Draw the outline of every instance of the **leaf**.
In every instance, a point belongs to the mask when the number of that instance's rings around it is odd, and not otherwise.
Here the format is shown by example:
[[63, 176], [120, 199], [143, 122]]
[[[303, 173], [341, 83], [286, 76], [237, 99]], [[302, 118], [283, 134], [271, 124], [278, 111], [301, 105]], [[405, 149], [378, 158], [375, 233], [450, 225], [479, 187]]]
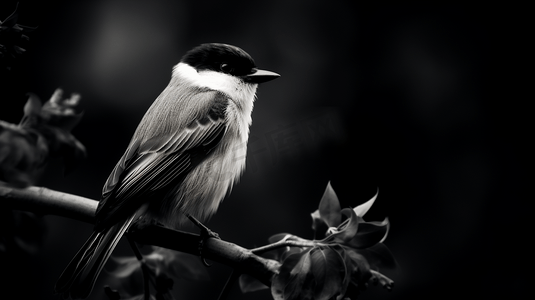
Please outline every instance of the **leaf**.
[[328, 247], [318, 247], [311, 250], [311, 272], [314, 278], [314, 300], [327, 300], [338, 294], [342, 291], [346, 268], [344, 262], [336, 251]]
[[377, 191], [375, 195], [371, 199], [364, 203], [354, 208], [355, 213], [360, 217], [363, 217], [371, 207], [375, 201], [378, 196], [379, 190], [378, 188]]
[[50, 156], [61, 156], [64, 160], [66, 173], [72, 171], [82, 159], [86, 158], [86, 148], [69, 132], [79, 122], [83, 114], [75, 114], [73, 107], [78, 104], [80, 96], [75, 94], [69, 99], [61, 100], [62, 92], [59, 88], [50, 99], [43, 106], [36, 94], [28, 93], [28, 99], [24, 107], [24, 116], [18, 126], [0, 121], [0, 179], [19, 186], [34, 185], [45, 166]]
[[[172, 299], [170, 292], [175, 281], [170, 277], [192, 280], [207, 280], [209, 277], [207, 272], [201, 261], [192, 255], [160, 247], [152, 246], [152, 251], [148, 254], [144, 255], [144, 264], [147, 268], [150, 279], [157, 293], [155, 299]], [[143, 276], [141, 268], [141, 264], [134, 255], [129, 257], [113, 257], [112, 261], [117, 265], [113, 270], [107, 272], [114, 276], [107, 279], [115, 285], [119, 286], [130, 295], [136, 295], [143, 291]], [[137, 296], [131, 299], [136, 299]]]
[[348, 263], [350, 267], [350, 271], [352, 280], [352, 282], [358, 286], [363, 286], [371, 278], [371, 274], [370, 265], [366, 258], [355, 250], [348, 247], [344, 247], [346, 255], [349, 258]]
[[[121, 293], [126, 293], [129, 295], [135, 295], [143, 292], [143, 276], [140, 263], [135, 256], [124, 256], [120, 257], [112, 256], [109, 263], [106, 266], [106, 275], [107, 273], [106, 283], [115, 288], [121, 291]], [[152, 274], [151, 270], [148, 271]]]
[[208, 272], [200, 260], [196, 257], [190, 254], [172, 250], [166, 248], [153, 246], [153, 252], [144, 256], [146, 263], [154, 269], [156, 274], [165, 273], [176, 278], [191, 280], [208, 280], [209, 278]]
[[[263, 257], [273, 259], [279, 261], [284, 261], [285, 258], [289, 255], [302, 251], [300, 248], [296, 247], [284, 246], [286, 247], [280, 247], [267, 252], [262, 255]], [[281, 233], [271, 236], [268, 240], [270, 244], [275, 243], [292, 236], [291, 234], [285, 233]]]
[[340, 293], [335, 300], [339, 300], [343, 298], [351, 281], [352, 269], [353, 271], [352, 263], [350, 258], [346, 253], [345, 248], [339, 245], [330, 246], [332, 250], [333, 249], [343, 263], [343, 271], [344, 269], [343, 276], [341, 286]]
[[19, 187], [24, 187], [35, 184], [42, 173], [47, 163], [47, 158], [49, 150], [42, 135], [35, 131], [22, 128], [16, 125], [0, 121], [0, 180], [4, 181]]
[[264, 284], [255, 278], [248, 274], [242, 274], [239, 278], [239, 282], [240, 288], [243, 293], [258, 291], [261, 290], [269, 288]]
[[382, 242], [386, 237], [388, 233], [389, 229], [389, 222], [387, 217], [383, 222], [363, 222], [359, 224], [359, 228], [357, 233], [353, 237], [347, 244], [351, 246], [358, 249], [363, 249], [371, 247], [376, 244]]
[[360, 221], [359, 219], [353, 210], [346, 208], [342, 210], [342, 213], [348, 217], [348, 224], [342, 228], [342, 232], [341, 233], [337, 238], [342, 240], [343, 243], [346, 243], [353, 239], [356, 234], [358, 234], [360, 225], [359, 226]]
[[[342, 247], [338, 246], [316, 246], [306, 251], [291, 255], [285, 260], [279, 270], [279, 274], [275, 275], [272, 281], [271, 291], [275, 300], [293, 300], [302, 299], [329, 300], [336, 296], [344, 293], [350, 279], [346, 263], [341, 254], [337, 251], [343, 251]], [[352, 262], [348, 257], [347, 261]]]
[[317, 209], [317, 210], [312, 213], [311, 212], [312, 222], [312, 228], [315, 232], [316, 231], [320, 224], [324, 223], [324, 222], [321, 218], [319, 211], [319, 209]]
[[292, 299], [299, 299], [304, 298], [302, 293], [304, 284], [307, 284], [307, 277], [309, 277], [310, 268], [311, 266], [310, 251], [304, 251], [306, 252], [297, 253], [293, 255], [300, 256], [300, 258], [290, 272], [288, 281], [284, 289], [284, 298], [289, 300]]
[[359, 219], [355, 213], [352, 209], [345, 208], [341, 212], [349, 218], [341, 224], [333, 234], [325, 238], [322, 242], [328, 242], [332, 241], [344, 244], [350, 242], [358, 232], [359, 226]]
[[42, 116], [48, 125], [64, 130], [66, 132], [70, 132], [79, 122], [83, 116], [83, 112], [79, 113], [76, 113], [75, 108], [80, 103], [81, 95], [76, 93], [71, 94], [70, 98], [63, 99], [63, 89], [58, 88], [47, 102], [43, 105], [42, 112]]
[[110, 273], [116, 277], [121, 278], [125, 278], [130, 276], [141, 267], [141, 265], [139, 261], [133, 256], [121, 257], [117, 257], [111, 256], [112, 259], [117, 265], [114, 270], [108, 272]]
[[320, 201], [318, 211], [319, 209], [319, 214], [322, 220], [330, 227], [335, 227], [339, 225], [341, 221], [341, 215], [340, 210], [341, 212], [340, 204], [338, 198], [336, 194], [331, 186], [330, 182], [329, 182], [322, 197]]
[[372, 276], [369, 265], [365, 257], [357, 253], [357, 250], [346, 246], [338, 246], [331, 246], [340, 256], [343, 260], [345, 262], [346, 272], [342, 286], [343, 288], [340, 293], [336, 298], [336, 300], [356, 299], [359, 293], [359, 290], [367, 288], [367, 283]]
[[292, 236], [292, 234], [286, 233], [277, 233], [279, 234], [272, 235], [272, 236], [268, 238], [269, 244], [274, 243], [286, 238], [286, 237], [291, 236]]
[[275, 300], [283, 300], [304, 299], [301, 294], [302, 288], [310, 269], [310, 251], [303, 251], [305, 252], [295, 253], [287, 257], [283, 262], [279, 270], [279, 273], [274, 276], [272, 281], [271, 288], [272, 295]]
[[27, 117], [35, 116], [40, 114], [42, 107], [41, 101], [40, 100], [38, 96], [32, 93], [28, 93], [29, 97], [24, 107], [24, 116]]
[[293, 247], [289, 246], [284, 248], [284, 251], [280, 257], [279, 261], [283, 261], [289, 256], [293, 254], [299, 253], [303, 252], [303, 249], [299, 247]]
[[312, 228], [314, 232], [314, 239], [321, 239], [325, 237], [329, 228], [327, 224], [323, 220], [320, 215], [319, 213], [319, 209], [318, 208], [315, 212], [311, 213], [312, 221]]

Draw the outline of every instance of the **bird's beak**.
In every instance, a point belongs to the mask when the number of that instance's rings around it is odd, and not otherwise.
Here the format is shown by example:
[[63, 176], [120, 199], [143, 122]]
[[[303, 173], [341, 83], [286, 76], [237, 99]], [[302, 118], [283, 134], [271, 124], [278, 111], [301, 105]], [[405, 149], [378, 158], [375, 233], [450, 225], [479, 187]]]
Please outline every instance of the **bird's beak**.
[[251, 74], [245, 75], [242, 77], [244, 81], [252, 83], [257, 83], [257, 84], [266, 82], [277, 78], [281, 76], [280, 75], [274, 72], [263, 70], [257, 69], [255, 68]]

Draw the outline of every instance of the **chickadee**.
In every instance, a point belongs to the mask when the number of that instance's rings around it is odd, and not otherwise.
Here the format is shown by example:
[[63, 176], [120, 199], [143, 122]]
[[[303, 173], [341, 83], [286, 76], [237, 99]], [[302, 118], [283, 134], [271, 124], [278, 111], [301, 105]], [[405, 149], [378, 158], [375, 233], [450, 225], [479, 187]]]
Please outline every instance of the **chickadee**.
[[167, 226], [177, 228], [186, 220], [185, 213], [204, 220], [214, 214], [222, 200], [244, 170], [246, 149], [253, 105], [258, 84], [278, 78], [278, 73], [257, 69], [251, 56], [240, 48], [225, 44], [211, 43], [201, 45], [187, 52], [173, 69], [171, 81], [144, 115], [123, 155], [111, 173], [103, 188], [103, 193], [96, 212], [96, 223], [92, 234], [63, 272], [55, 286], [56, 292], [75, 299], [88, 297], [99, 274], [121, 237], [133, 223], [141, 225], [157, 220]]

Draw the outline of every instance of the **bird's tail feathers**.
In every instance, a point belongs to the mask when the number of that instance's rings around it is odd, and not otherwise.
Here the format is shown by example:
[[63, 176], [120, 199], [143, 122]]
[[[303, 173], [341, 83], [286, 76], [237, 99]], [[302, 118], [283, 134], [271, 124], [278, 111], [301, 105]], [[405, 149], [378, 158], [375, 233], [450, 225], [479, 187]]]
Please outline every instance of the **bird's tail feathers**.
[[101, 231], [94, 231], [63, 272], [55, 285], [55, 289], [56, 293], [61, 293], [66, 298], [81, 299], [86, 298], [90, 294], [97, 279], [104, 266], [117, 244], [132, 222], [135, 218], [136, 214], [134, 214], [127, 219]]

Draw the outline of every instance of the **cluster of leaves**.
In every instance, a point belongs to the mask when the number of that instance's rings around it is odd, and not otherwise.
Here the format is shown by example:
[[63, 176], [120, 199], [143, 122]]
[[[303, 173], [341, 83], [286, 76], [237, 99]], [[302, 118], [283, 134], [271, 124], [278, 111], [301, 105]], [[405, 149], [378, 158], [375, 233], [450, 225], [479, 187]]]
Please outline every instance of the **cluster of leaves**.
[[0, 68], [3, 69], [10, 70], [18, 56], [25, 52], [24, 45], [29, 39], [27, 33], [36, 29], [34, 28], [17, 24], [18, 17], [17, 8], [15, 8], [15, 11], [3, 21], [0, 21]]
[[[389, 231], [389, 223], [388, 218], [381, 222], [367, 222], [362, 218], [375, 201], [377, 195], [365, 203], [352, 209], [348, 208], [341, 209], [339, 201], [334, 191], [329, 183], [320, 202], [318, 210], [311, 214], [313, 222], [312, 226], [316, 237], [323, 236], [323, 238], [310, 241], [290, 234], [283, 233], [272, 236], [269, 241], [274, 244], [288, 241], [287, 246], [269, 252], [270, 257], [282, 263], [278, 274], [272, 279], [271, 290], [274, 300], [308, 299], [312, 300], [347, 299], [354, 299], [362, 289], [367, 288], [369, 282], [380, 284], [389, 291], [393, 286], [393, 281], [379, 272], [380, 268], [393, 269], [397, 265], [389, 250], [383, 243]], [[259, 289], [259, 284], [245, 278], [240, 278], [241, 290], [248, 291]]]
[[[208, 280], [208, 274], [201, 261], [193, 255], [155, 246], [150, 246], [150, 253], [143, 255], [143, 260], [141, 261], [134, 256], [120, 257], [111, 257], [115, 265], [109, 272], [108, 282], [116, 289], [112, 289], [108, 286], [105, 287], [105, 292], [110, 300], [126, 299], [129, 300], [148, 300], [145, 295], [148, 295], [147, 288], [144, 284], [144, 281], [148, 275], [148, 281], [152, 287], [151, 291], [156, 291], [148, 296], [152, 300], [169, 300], [174, 298], [171, 292], [173, 287], [174, 279], [201, 280]], [[117, 290], [121, 290], [122, 296]]]
[[71, 130], [81, 119], [82, 113], [77, 114], [74, 109], [79, 104], [80, 96], [74, 93], [70, 98], [64, 99], [62, 89], [57, 89], [48, 102], [42, 105], [40, 99], [35, 94], [30, 94], [27, 102], [24, 107], [24, 116], [18, 125], [8, 123], [0, 120], [0, 180], [19, 187], [34, 185], [44, 170], [50, 157], [57, 156], [64, 158], [66, 172], [71, 171], [81, 159], [85, 158], [86, 154], [85, 147], [71, 134]]

